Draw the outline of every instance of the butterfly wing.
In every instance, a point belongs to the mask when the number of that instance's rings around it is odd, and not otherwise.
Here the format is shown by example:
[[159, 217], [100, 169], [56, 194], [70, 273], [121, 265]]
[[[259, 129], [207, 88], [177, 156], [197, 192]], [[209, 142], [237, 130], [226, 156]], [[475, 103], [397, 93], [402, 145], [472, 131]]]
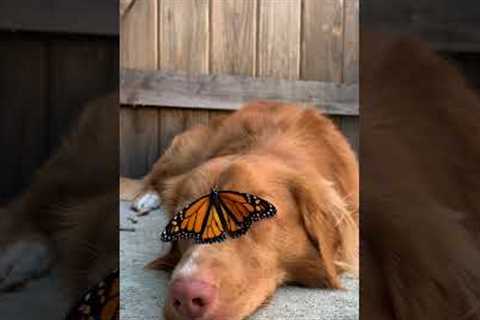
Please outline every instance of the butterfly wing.
[[219, 200], [225, 229], [231, 237], [237, 237], [247, 232], [253, 222], [272, 217], [276, 214], [276, 208], [269, 202], [255, 195], [233, 191], [219, 191]]
[[183, 239], [193, 239], [197, 243], [209, 243], [221, 241], [225, 239], [224, 229], [219, 216], [218, 207], [211, 200], [210, 194], [200, 198], [178, 212], [172, 219], [166, 227], [164, 232], [161, 235], [161, 240], [166, 241], [173, 241]]
[[119, 272], [117, 269], [94, 287], [84, 293], [81, 300], [71, 311], [65, 319], [70, 320], [119, 320]]
[[204, 229], [200, 236], [195, 239], [195, 243], [206, 243], [221, 242], [226, 239], [224, 228], [224, 224], [222, 220], [222, 212], [217, 203], [212, 203], [208, 217], [206, 221]]
[[232, 237], [237, 237], [242, 235], [247, 232], [253, 222], [274, 216], [277, 213], [275, 207], [267, 201], [261, 198], [251, 194], [232, 191], [217, 191], [213, 197], [212, 194], [204, 196], [195, 201], [177, 213], [168, 224], [161, 236], [162, 241], [174, 241], [182, 239], [194, 239], [195, 243], [207, 243], [220, 242], [226, 239], [226, 232]]

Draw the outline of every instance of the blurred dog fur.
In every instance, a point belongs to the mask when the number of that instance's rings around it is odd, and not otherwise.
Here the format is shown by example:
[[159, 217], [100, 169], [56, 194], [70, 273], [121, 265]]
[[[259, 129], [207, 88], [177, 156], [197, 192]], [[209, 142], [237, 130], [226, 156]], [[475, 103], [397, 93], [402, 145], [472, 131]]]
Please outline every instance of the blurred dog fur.
[[480, 319], [480, 99], [457, 70], [419, 40], [364, 32], [361, 38], [361, 63], [360, 67], [361, 113], [361, 266], [362, 318], [373, 319]]
[[[118, 98], [115, 94], [97, 100], [86, 106], [78, 124], [66, 138], [59, 149], [37, 172], [29, 189], [0, 211], [0, 289], [4, 291], [12, 289], [53, 269], [59, 272], [67, 301], [71, 304], [76, 302], [84, 291], [96, 284], [108, 274], [118, 268], [118, 144], [118, 123], [111, 118], [118, 113]], [[70, 306], [57, 306], [68, 310]]]

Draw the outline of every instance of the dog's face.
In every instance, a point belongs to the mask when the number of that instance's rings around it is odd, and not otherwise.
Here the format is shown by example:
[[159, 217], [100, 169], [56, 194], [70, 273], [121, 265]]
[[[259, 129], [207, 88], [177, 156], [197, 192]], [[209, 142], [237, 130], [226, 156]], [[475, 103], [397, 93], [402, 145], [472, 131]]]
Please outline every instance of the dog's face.
[[[280, 284], [287, 282], [293, 282], [308, 286], [334, 288], [339, 287], [334, 262], [337, 249], [341, 247], [341, 230], [335, 226], [335, 222], [327, 217], [314, 218], [315, 211], [323, 205], [316, 202], [312, 203], [310, 198], [323, 193], [318, 201], [336, 201], [328, 198], [329, 190], [316, 190], [314, 195], [302, 184], [306, 182], [295, 177], [282, 163], [260, 157], [250, 157], [249, 159], [237, 160], [222, 158], [210, 161], [187, 174], [169, 179], [162, 198], [171, 216], [181, 207], [202, 195], [208, 193], [211, 185], [216, 184], [222, 189], [251, 193], [270, 201], [277, 209], [277, 216], [254, 223], [245, 235], [237, 239], [229, 238], [221, 243], [202, 245], [195, 245], [190, 241], [177, 241], [174, 252], [167, 257], [160, 258], [154, 265], [158, 267], [167, 262], [172, 263], [172, 257], [178, 255], [179, 260], [175, 267], [171, 278], [168, 301], [165, 309], [166, 319], [242, 319], [252, 313], [268, 299]], [[173, 257], [173, 264], [177, 262]], [[316, 189], [318, 185], [311, 187]]]

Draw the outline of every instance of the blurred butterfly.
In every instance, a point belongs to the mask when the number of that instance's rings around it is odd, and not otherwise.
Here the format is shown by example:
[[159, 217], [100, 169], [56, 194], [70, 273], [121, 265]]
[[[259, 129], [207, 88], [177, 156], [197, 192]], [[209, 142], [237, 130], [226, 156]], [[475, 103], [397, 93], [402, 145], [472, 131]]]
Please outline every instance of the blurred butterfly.
[[166, 242], [182, 239], [193, 239], [195, 243], [201, 244], [206, 243], [221, 242], [226, 239], [226, 234], [233, 238], [239, 237], [247, 232], [253, 222], [274, 216], [277, 210], [272, 204], [261, 198], [251, 194], [232, 191], [217, 191], [214, 187], [210, 194], [201, 197], [185, 207], [176, 214], [167, 225], [165, 230], [161, 235], [161, 240]]
[[118, 270], [110, 274], [94, 287], [88, 290], [82, 297], [81, 301], [74, 307], [66, 318], [66, 320], [119, 320], [119, 274]]

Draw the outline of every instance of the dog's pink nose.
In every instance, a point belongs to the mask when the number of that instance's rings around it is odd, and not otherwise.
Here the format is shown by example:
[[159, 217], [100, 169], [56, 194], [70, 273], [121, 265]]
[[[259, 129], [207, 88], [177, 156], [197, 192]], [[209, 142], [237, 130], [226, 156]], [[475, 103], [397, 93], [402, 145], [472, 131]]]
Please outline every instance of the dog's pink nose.
[[175, 310], [181, 315], [189, 319], [200, 317], [208, 313], [212, 306], [216, 295], [216, 288], [206, 282], [189, 279], [178, 279], [171, 284], [170, 291], [170, 302]]

